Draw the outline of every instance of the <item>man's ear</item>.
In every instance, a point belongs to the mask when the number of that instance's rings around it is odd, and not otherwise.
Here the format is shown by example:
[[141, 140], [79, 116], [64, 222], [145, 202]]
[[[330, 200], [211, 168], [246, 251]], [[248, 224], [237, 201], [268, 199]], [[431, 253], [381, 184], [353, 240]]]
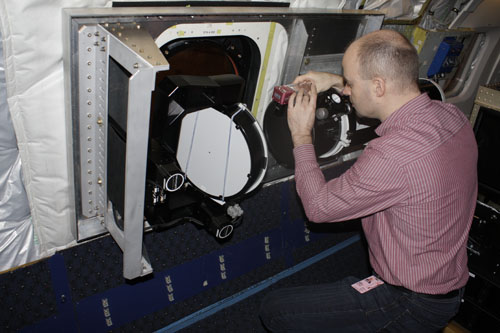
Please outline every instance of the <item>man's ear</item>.
[[384, 78], [380, 77], [374, 77], [372, 80], [372, 86], [376, 97], [383, 97], [386, 91], [386, 83]]

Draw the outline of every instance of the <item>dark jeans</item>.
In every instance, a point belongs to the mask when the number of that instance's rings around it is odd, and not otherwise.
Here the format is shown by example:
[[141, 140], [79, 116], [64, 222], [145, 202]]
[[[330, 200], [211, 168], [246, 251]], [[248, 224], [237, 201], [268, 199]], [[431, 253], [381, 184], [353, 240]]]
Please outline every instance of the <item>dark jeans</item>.
[[403, 291], [388, 284], [384, 284], [363, 294], [361, 294], [350, 286], [361, 279], [348, 277], [335, 283], [282, 289], [271, 292], [265, 297], [261, 308], [260, 317], [266, 328], [274, 332], [357, 332], [437, 332], [446, 326], [448, 322], [458, 311], [463, 293], [463, 287], [457, 296], [445, 299], [430, 298], [421, 294]]

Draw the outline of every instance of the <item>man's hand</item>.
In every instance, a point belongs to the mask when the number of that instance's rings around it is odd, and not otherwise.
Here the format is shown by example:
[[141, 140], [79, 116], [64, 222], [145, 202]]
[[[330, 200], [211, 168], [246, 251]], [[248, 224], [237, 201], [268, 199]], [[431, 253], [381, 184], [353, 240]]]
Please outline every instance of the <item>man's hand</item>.
[[299, 76], [294, 80], [293, 84], [296, 84], [307, 81], [312, 82], [316, 85], [317, 92], [322, 92], [327, 90], [331, 88], [331, 87], [335, 88], [340, 93], [344, 87], [344, 82], [343, 77], [338, 75], [324, 72], [318, 72], [310, 71], [305, 74]]
[[305, 93], [304, 89], [300, 87], [299, 91], [291, 95], [288, 104], [287, 121], [291, 134], [294, 147], [295, 147], [305, 144], [312, 144], [312, 139], [311, 132], [314, 125], [316, 108], [317, 92], [314, 82], [312, 82], [309, 93]]

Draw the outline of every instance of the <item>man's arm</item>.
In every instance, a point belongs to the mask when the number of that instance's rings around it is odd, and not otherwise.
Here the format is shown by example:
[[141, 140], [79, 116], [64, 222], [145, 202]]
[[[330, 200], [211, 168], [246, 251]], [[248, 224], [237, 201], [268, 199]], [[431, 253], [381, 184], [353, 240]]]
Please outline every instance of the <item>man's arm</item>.
[[315, 84], [312, 82], [309, 93], [306, 93], [303, 88], [300, 88], [298, 92], [291, 95], [288, 104], [287, 120], [291, 135], [294, 147], [297, 147], [304, 144], [312, 144], [312, 139], [311, 132], [314, 125], [315, 117], [317, 93]]
[[344, 221], [366, 216], [383, 210], [407, 199], [408, 193], [406, 174], [396, 161], [386, 157], [380, 151], [372, 149], [368, 146], [352, 167], [340, 176], [327, 182], [317, 163], [313, 145], [303, 145], [294, 149], [295, 163], [295, 172], [296, 188], [308, 219], [312, 222], [327, 222]]
[[335, 88], [339, 92], [343, 91], [344, 85], [344, 78], [339, 75], [330, 73], [310, 71], [305, 74], [299, 76], [294, 80], [293, 84], [298, 84], [302, 82], [311, 82], [315, 84], [318, 92], [322, 92], [327, 90], [331, 88]]
[[297, 147], [304, 144], [312, 144], [311, 131], [314, 125], [316, 108], [317, 92], [326, 91], [332, 87], [339, 91], [343, 89], [344, 85], [344, 81], [343, 77], [338, 75], [324, 72], [317, 72], [311, 71], [296, 78], [293, 83], [296, 84], [307, 82], [311, 82], [311, 89], [307, 94], [304, 89], [301, 89], [290, 97], [288, 105], [288, 123], [290, 130], [294, 147]]

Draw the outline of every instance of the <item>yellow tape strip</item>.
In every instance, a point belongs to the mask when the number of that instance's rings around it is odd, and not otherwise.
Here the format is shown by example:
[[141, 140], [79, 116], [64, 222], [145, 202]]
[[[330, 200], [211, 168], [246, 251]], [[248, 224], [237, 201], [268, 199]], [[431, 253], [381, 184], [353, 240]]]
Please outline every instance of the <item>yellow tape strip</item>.
[[257, 113], [258, 109], [261, 99], [262, 89], [264, 84], [265, 78], [265, 74], [266, 74], [273, 41], [276, 26], [276, 22], [271, 22], [270, 29], [268, 37], [266, 49], [262, 65], [259, 82], [258, 83], [252, 109], [252, 113], [255, 118], [257, 118]]
[[412, 42], [413, 44], [416, 48], [418, 53], [420, 53], [424, 45], [427, 35], [427, 31], [417, 26], [413, 32], [413, 37]]

